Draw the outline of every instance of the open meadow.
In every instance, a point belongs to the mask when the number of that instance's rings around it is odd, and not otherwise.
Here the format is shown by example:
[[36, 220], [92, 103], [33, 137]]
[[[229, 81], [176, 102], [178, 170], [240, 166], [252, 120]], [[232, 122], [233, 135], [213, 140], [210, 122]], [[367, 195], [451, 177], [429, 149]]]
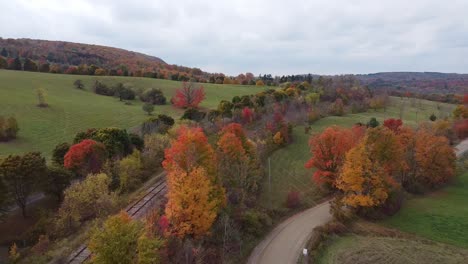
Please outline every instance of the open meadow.
[[[29, 151], [42, 151], [44, 156], [49, 157], [53, 148], [59, 143], [71, 141], [77, 132], [90, 128], [116, 127], [121, 128], [131, 128], [140, 124], [148, 117], [142, 109], [142, 102], [137, 99], [131, 101], [131, 105], [126, 105], [117, 98], [93, 94], [91, 90], [92, 85], [96, 79], [108, 85], [119, 83], [130, 84], [135, 89], [142, 89], [157, 88], [161, 89], [168, 100], [174, 95], [176, 89], [181, 86], [182, 82], [147, 78], [99, 76], [83, 76], [59, 74], [53, 74], [0, 70], [0, 115], [7, 116], [14, 115], [18, 121], [20, 129], [19, 136], [16, 140], [6, 143], [0, 143], [0, 156], [23, 153]], [[232, 85], [203, 84], [206, 94], [206, 99], [202, 102], [201, 107], [208, 108], [216, 108], [220, 100], [229, 100], [236, 95], [252, 94], [265, 89], [264, 87]], [[169, 104], [161, 106], [156, 106], [153, 115], [162, 114], [170, 115], [176, 118], [183, 114], [181, 110], [175, 108]], [[36, 106], [38, 102], [35, 89], [40, 88], [46, 90], [46, 101], [50, 106], [46, 108], [41, 108]], [[82, 80], [85, 86], [84, 90], [74, 89], [73, 82], [78, 79]]]

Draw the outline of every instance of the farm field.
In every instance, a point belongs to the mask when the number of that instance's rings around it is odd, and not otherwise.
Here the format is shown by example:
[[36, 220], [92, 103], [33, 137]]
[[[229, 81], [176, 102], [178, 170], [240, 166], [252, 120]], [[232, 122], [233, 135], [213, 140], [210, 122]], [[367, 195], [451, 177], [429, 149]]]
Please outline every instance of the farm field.
[[[0, 144], [0, 155], [17, 154], [29, 151], [42, 151], [44, 156], [49, 157], [53, 148], [59, 143], [71, 141], [76, 133], [88, 128], [114, 127], [125, 128], [133, 128], [149, 117], [141, 110], [142, 104], [137, 98], [131, 105], [126, 105], [116, 98], [98, 95], [90, 91], [92, 85], [95, 80], [100, 80], [106, 84], [111, 85], [118, 82], [129, 83], [136, 89], [160, 88], [168, 100], [174, 95], [175, 89], [181, 87], [181, 82], [146, 78], [98, 76], [83, 76], [59, 74], [51, 74], [0, 70], [0, 115], [6, 116], [13, 115], [17, 118], [20, 127], [19, 138], [11, 142]], [[203, 84], [206, 94], [206, 98], [200, 106], [207, 108], [215, 108], [220, 100], [224, 99], [229, 100], [236, 95], [253, 94], [266, 88], [253, 86], [227, 85]], [[182, 112], [168, 104], [163, 106], [155, 106], [154, 114], [167, 114], [176, 118], [180, 116]], [[47, 102], [50, 106], [46, 108], [36, 107], [37, 101], [35, 89], [40, 87], [45, 90]], [[73, 87], [73, 82], [77, 79], [81, 79], [85, 85], [85, 90], [78, 90]]]
[[397, 214], [383, 222], [383, 224], [407, 232], [416, 234], [429, 239], [462, 247], [468, 248], [468, 207], [466, 203], [466, 197], [468, 197], [468, 172], [464, 172], [456, 181], [455, 183], [441, 190], [426, 196], [413, 198], [408, 200]]
[[394, 263], [444, 263], [448, 264], [463, 263], [468, 257], [468, 250], [440, 243], [401, 238], [382, 237], [351, 235], [340, 237], [336, 237], [332, 240], [332, 244], [324, 250], [317, 262], [321, 264], [345, 264], [358, 263], [365, 264], [377, 263], [381, 264]]
[[[311, 156], [309, 149], [308, 142], [310, 135], [304, 134], [304, 126], [300, 125], [295, 127], [293, 133], [294, 142], [291, 144], [274, 152], [271, 157], [271, 193], [269, 187], [268, 174], [266, 174], [263, 186], [261, 198], [261, 203], [264, 207], [273, 209], [284, 207], [288, 192], [292, 190], [300, 192], [302, 201], [305, 206], [309, 207], [313, 205], [317, 199], [322, 197], [319, 191], [311, 180], [313, 171], [304, 167], [304, 165]], [[311, 134], [320, 132], [330, 126], [335, 125], [346, 127], [350, 127], [359, 122], [366, 124], [371, 117], [376, 117], [378, 121], [382, 124], [385, 119], [390, 118], [399, 118], [401, 105], [405, 106], [402, 116], [405, 125], [416, 126], [418, 123], [428, 121], [431, 114], [444, 117], [450, 115], [454, 108], [454, 105], [433, 102], [425, 100], [417, 100], [411, 103], [411, 99], [403, 99], [392, 97], [390, 101], [390, 106], [385, 111], [381, 110], [378, 111], [370, 110], [364, 113], [350, 114], [343, 116], [332, 116], [326, 117], [317, 121], [311, 125]], [[264, 165], [268, 173], [268, 164]]]

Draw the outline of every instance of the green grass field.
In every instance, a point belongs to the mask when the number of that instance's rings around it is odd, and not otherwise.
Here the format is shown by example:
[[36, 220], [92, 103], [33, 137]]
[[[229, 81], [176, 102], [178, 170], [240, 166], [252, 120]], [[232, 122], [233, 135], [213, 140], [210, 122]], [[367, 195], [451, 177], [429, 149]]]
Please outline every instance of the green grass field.
[[468, 258], [468, 250], [463, 249], [439, 243], [398, 238], [350, 235], [332, 238], [332, 244], [324, 250], [316, 263], [325, 264], [353, 264], [357, 263], [362, 264], [419, 263], [443, 263], [448, 264], [465, 263]]
[[[47, 158], [56, 144], [63, 142], [70, 142], [76, 133], [87, 128], [115, 127], [124, 128], [130, 128], [138, 125], [148, 117], [141, 108], [143, 104], [138, 100], [132, 101], [132, 105], [125, 105], [116, 98], [97, 95], [90, 91], [93, 82], [98, 79], [109, 85], [120, 82], [129, 83], [136, 89], [161, 88], [168, 100], [175, 94], [175, 89], [181, 86], [181, 82], [146, 78], [120, 77], [103, 77], [37, 73], [0, 70], [0, 115], [7, 116], [13, 115], [17, 118], [20, 127], [19, 138], [8, 143], [0, 143], [0, 156], [5, 155], [23, 153], [29, 151], [41, 151]], [[252, 94], [265, 89], [261, 87], [249, 86], [204, 84], [206, 98], [200, 106], [208, 108], [215, 108], [220, 100], [225, 99], [229, 100], [236, 95]], [[179, 117], [182, 112], [168, 104], [164, 106], [156, 106], [154, 114], [168, 114], [174, 117]], [[39, 86], [47, 92], [47, 103], [51, 106], [47, 108], [38, 108], [35, 90]], [[85, 90], [78, 90], [73, 87], [73, 82], [77, 79], [81, 79], [85, 85]]]
[[[309, 149], [308, 142], [310, 135], [304, 134], [304, 126], [298, 126], [294, 128], [293, 134], [294, 142], [287, 146], [274, 152], [271, 157], [271, 191], [268, 177], [265, 177], [261, 198], [261, 204], [267, 208], [281, 208], [285, 206], [287, 195], [290, 190], [299, 191], [306, 206], [313, 205], [317, 199], [321, 198], [321, 194], [311, 179], [314, 170], [307, 169], [303, 166], [311, 156]], [[381, 110], [377, 111], [371, 110], [365, 113], [354, 114], [350, 114], [343, 116], [330, 116], [319, 120], [313, 124], [311, 133], [317, 133], [332, 125], [337, 125], [345, 127], [350, 127], [358, 122], [367, 123], [371, 117], [376, 117], [378, 121], [382, 124], [384, 119], [391, 118], [399, 118], [401, 103], [405, 106], [402, 117], [405, 125], [415, 126], [421, 122], [429, 121], [429, 116], [433, 113], [437, 116], [447, 116], [453, 111], [454, 105], [438, 103], [424, 100], [417, 100], [412, 107], [410, 99], [391, 98], [391, 106], [386, 109], [386, 111]]]
[[454, 184], [443, 189], [437, 192], [426, 196], [414, 198], [406, 201], [402, 209], [394, 216], [383, 222], [384, 225], [400, 229], [406, 232], [413, 233], [433, 240], [464, 247], [468, 247], [468, 208], [467, 204], [468, 190], [468, 172], [464, 172], [457, 180]]

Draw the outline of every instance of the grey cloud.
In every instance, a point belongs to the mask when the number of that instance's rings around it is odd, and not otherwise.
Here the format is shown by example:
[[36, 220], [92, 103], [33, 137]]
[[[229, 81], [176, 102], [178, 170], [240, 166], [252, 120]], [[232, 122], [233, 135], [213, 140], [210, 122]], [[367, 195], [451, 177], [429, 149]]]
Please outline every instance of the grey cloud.
[[385, 0], [381, 1], [363, 0], [316, 0], [310, 1], [292, 0], [286, 1], [274, 0], [202, 1], [184, 0], [135, 0], [131, 1], [115, 0], [80, 0], [64, 3], [60, 0], [24, 0], [14, 1], [0, 0], [3, 11], [0, 17], [0, 37], [24, 37], [61, 40], [106, 45], [138, 51], [157, 56], [170, 63], [201, 68], [208, 71], [232, 74], [248, 71], [258, 73], [286, 74], [311, 72], [328, 74], [337, 73], [360, 73], [384, 71], [445, 71], [466, 72], [468, 60], [464, 60], [468, 54], [468, 22], [465, 18], [465, 12], [468, 8], [468, 1], [460, 0], [439, 1], [435, 0]]

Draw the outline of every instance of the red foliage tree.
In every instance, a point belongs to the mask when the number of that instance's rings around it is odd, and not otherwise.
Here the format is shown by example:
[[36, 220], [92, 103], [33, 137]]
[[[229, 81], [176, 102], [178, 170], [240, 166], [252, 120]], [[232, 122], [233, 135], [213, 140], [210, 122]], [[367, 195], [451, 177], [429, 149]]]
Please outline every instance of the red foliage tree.
[[252, 110], [248, 107], [244, 107], [242, 111], [242, 115], [244, 123], [251, 123], [253, 120], [253, 114]]
[[65, 154], [64, 159], [64, 167], [75, 171], [81, 175], [84, 176], [90, 173], [97, 173], [100, 171], [103, 164], [106, 158], [106, 153], [105, 146], [101, 143], [97, 142], [93, 140], [86, 139], [81, 142], [70, 147], [69, 151]]
[[334, 187], [337, 176], [340, 169], [344, 162], [346, 153], [358, 143], [362, 137], [364, 128], [362, 127], [356, 126], [351, 129], [347, 129], [336, 126], [333, 126], [328, 128], [320, 134], [312, 137], [309, 142], [309, 145], [311, 149], [312, 157], [305, 165], [306, 168], [315, 168], [317, 169], [313, 175], [313, 180], [319, 184], [326, 184], [331, 187]]
[[187, 108], [191, 107], [193, 108], [197, 108], [201, 101], [205, 99], [205, 94], [203, 86], [198, 87], [200, 88], [195, 87], [195, 83], [189, 82], [191, 83], [183, 82], [182, 88], [176, 90], [176, 92], [175, 96], [171, 100], [174, 106], [181, 108]]
[[454, 130], [456, 134], [459, 139], [464, 139], [468, 137], [468, 119], [461, 119], [463, 120], [459, 120], [454, 123]]
[[383, 125], [391, 130], [396, 133], [397, 133], [400, 128], [403, 124], [402, 120], [401, 119], [397, 119], [391, 118], [385, 120]]

